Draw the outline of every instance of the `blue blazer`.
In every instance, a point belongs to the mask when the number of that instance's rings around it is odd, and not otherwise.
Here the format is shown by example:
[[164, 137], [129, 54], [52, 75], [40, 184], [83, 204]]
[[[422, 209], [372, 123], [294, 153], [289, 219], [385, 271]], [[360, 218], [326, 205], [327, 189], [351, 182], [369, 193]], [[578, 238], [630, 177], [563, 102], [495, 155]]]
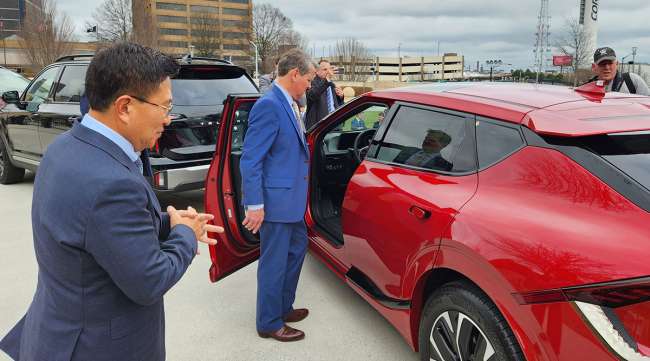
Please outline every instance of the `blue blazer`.
[[296, 121], [294, 113], [281, 90], [272, 85], [272, 90], [268, 92], [255, 103], [249, 115], [249, 122], [243, 145], [240, 169], [242, 178], [243, 202], [244, 206], [264, 204], [265, 220], [270, 222], [291, 223], [303, 220], [306, 209], [309, 171], [309, 149]]
[[26, 314], [0, 343], [0, 348], [16, 360], [165, 360], [163, 295], [180, 279], [196, 253], [197, 241], [192, 230], [183, 224], [170, 229], [169, 216], [162, 212], [155, 195], [135, 165], [118, 146], [96, 132], [76, 123], [72, 130], [60, 136], [48, 147], [35, 179], [32, 209], [34, 245], [39, 269], [36, 293]]

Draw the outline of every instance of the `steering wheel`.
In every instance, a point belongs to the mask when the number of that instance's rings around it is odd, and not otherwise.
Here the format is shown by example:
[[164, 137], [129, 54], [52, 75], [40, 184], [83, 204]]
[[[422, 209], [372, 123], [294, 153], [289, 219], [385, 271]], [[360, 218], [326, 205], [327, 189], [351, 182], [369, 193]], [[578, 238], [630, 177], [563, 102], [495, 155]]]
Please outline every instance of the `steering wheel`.
[[357, 162], [360, 164], [365, 158], [367, 154], [370, 143], [377, 129], [368, 129], [359, 133], [356, 137], [354, 141], [353, 150], [353, 154]]

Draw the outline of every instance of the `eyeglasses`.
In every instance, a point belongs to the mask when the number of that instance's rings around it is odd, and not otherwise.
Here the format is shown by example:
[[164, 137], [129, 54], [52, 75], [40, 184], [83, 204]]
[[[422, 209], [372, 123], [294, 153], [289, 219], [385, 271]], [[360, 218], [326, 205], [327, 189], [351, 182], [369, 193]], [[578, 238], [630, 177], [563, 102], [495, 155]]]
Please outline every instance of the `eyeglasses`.
[[131, 97], [137, 100], [151, 105], [156, 106], [165, 110], [165, 115], [168, 116], [171, 114], [173, 108], [173, 104], [171, 104], [167, 107], [162, 105], [150, 102], [144, 99], [137, 96], [129, 95]]

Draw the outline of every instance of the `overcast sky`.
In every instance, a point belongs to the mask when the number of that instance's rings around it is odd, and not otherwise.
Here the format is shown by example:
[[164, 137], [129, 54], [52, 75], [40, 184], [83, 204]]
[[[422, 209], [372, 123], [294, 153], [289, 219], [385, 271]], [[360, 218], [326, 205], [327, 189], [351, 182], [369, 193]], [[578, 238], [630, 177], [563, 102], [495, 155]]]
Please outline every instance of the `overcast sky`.
[[[417, 56], [437, 54], [440, 41], [440, 52], [454, 52], [464, 55], [466, 63], [474, 68], [477, 61], [482, 63], [490, 59], [500, 59], [505, 63], [512, 63], [514, 67], [531, 67], [533, 63], [533, 49], [540, 0], [364, 0], [331, 0], [323, 1], [301, 0], [267, 0], [253, 3], [266, 2], [281, 9], [283, 13], [293, 20], [294, 28], [306, 37], [318, 57], [328, 53], [330, 47], [340, 38], [354, 37], [361, 41], [376, 55], [397, 56], [399, 43], [402, 56]], [[620, 58], [632, 52], [632, 47], [638, 47], [636, 62], [650, 62], [650, 0], [600, 0], [598, 44], [612, 46]], [[552, 42], [565, 32], [565, 23], [568, 18], [579, 16], [579, 0], [550, 0]], [[81, 7], [79, 0], [58, 0], [61, 8], [77, 23], [80, 38], [87, 39], [82, 29], [85, 21], [90, 19], [93, 10], [102, 0], [85, 0]]]

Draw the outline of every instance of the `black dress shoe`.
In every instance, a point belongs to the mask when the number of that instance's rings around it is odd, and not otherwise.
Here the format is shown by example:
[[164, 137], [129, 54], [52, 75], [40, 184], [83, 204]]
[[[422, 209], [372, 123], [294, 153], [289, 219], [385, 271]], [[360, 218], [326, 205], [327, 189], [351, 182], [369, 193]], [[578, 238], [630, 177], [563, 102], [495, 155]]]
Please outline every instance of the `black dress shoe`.
[[277, 331], [271, 332], [262, 332], [258, 331], [258, 335], [263, 338], [272, 338], [279, 341], [284, 342], [289, 342], [301, 340], [306, 336], [303, 331], [298, 330], [286, 325], [285, 325]]

